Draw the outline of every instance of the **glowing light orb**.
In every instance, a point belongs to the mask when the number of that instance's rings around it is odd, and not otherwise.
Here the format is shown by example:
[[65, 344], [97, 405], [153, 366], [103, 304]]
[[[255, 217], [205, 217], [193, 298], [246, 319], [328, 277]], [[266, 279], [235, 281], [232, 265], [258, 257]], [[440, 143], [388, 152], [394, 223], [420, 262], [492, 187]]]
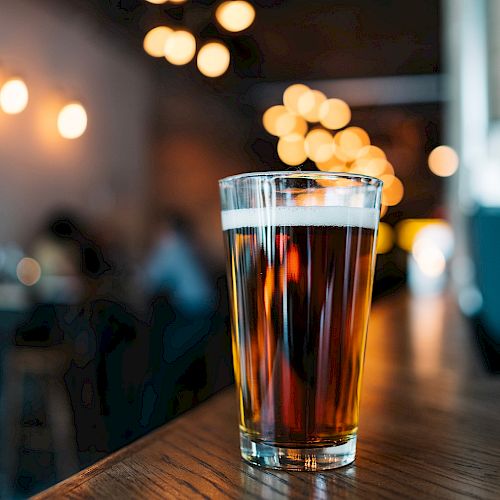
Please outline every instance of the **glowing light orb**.
[[59, 113], [57, 121], [57, 126], [60, 134], [63, 138], [70, 139], [75, 139], [83, 135], [87, 127], [87, 114], [85, 108], [80, 103], [71, 103], [63, 107]]
[[351, 121], [351, 112], [350, 108], [346, 102], [340, 99], [332, 98], [334, 99], [328, 99], [321, 104], [319, 108], [319, 120], [324, 127], [330, 129], [340, 129], [346, 126]]
[[29, 95], [27, 87], [23, 80], [15, 78], [7, 81], [2, 87], [0, 91], [0, 106], [5, 113], [10, 114], [17, 114], [23, 111], [26, 107], [28, 103]]
[[183, 30], [178, 30], [170, 34], [167, 38], [164, 45], [164, 55], [168, 62], [175, 65], [184, 65], [190, 62], [194, 57], [196, 50], [196, 41], [194, 36], [190, 32]]
[[294, 130], [297, 124], [297, 117], [292, 114], [282, 105], [276, 105], [268, 109], [264, 114], [262, 119], [264, 128], [271, 134], [279, 137], [291, 134]]
[[233, 32], [239, 32], [248, 28], [253, 22], [255, 18], [255, 9], [251, 4], [245, 1], [237, 0], [233, 1], [228, 1], [224, 2], [217, 7], [216, 14], [216, 19], [221, 26], [228, 31]]
[[165, 44], [169, 36], [173, 33], [172, 29], [165, 26], [159, 26], [154, 28], [147, 33], [144, 38], [143, 45], [144, 49], [150, 56], [155, 57], [163, 57], [165, 54]]
[[444, 272], [446, 267], [446, 259], [441, 249], [430, 240], [423, 238], [425, 239], [417, 239], [412, 249], [412, 253], [414, 258], [422, 272], [429, 277], [436, 278]]
[[454, 149], [448, 146], [441, 145], [437, 147], [429, 154], [428, 161], [429, 168], [436, 176], [447, 177], [452, 175], [457, 171], [459, 164], [459, 159], [458, 155]]
[[283, 95], [283, 102], [286, 108], [291, 112], [297, 114], [299, 113], [298, 106], [298, 101], [303, 94], [311, 90], [309, 87], [303, 84], [293, 84], [286, 89]]
[[223, 44], [219, 42], [211, 42], [203, 46], [199, 51], [197, 57], [197, 66], [201, 73], [206, 76], [211, 78], [220, 76], [225, 73], [229, 66], [230, 60], [230, 53], [227, 47]]
[[326, 96], [321, 92], [317, 90], [310, 90], [300, 95], [298, 99], [297, 104], [298, 113], [302, 116], [308, 121], [314, 123], [320, 120], [319, 116], [319, 112], [321, 104], [326, 101]]
[[327, 131], [321, 128], [311, 130], [306, 136], [304, 145], [307, 156], [312, 160], [316, 162], [325, 162], [331, 158], [334, 153], [333, 148], [333, 139], [331, 134]]
[[304, 138], [302, 135], [294, 133], [280, 138], [278, 142], [277, 149], [278, 154], [281, 160], [288, 165], [295, 166], [303, 163], [307, 158], [304, 145]]
[[404, 188], [402, 182], [396, 177], [392, 175], [382, 175], [381, 179], [384, 183], [382, 191], [382, 204], [389, 206], [394, 206], [400, 203], [403, 197], [404, 193]]

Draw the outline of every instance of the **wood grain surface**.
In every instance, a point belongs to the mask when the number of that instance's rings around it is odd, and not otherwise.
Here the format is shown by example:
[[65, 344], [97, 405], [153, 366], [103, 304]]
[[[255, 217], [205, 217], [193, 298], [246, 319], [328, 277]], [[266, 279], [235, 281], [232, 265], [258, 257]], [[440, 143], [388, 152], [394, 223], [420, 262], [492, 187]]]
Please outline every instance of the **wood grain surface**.
[[379, 300], [374, 306], [370, 324], [362, 398], [357, 460], [352, 465], [326, 473], [286, 473], [252, 467], [239, 459], [235, 388], [229, 388], [171, 423], [41, 494], [35, 498], [190, 498], [401, 498], [500, 499], [500, 377], [488, 374], [484, 369], [473, 336], [451, 300], [444, 298], [410, 299], [405, 293]]

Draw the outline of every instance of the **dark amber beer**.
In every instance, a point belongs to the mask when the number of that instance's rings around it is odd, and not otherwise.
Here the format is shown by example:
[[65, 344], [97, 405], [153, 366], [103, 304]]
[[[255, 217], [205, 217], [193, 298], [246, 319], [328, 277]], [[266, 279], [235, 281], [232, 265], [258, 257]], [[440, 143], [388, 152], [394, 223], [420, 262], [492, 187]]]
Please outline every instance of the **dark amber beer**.
[[251, 462], [266, 466], [314, 470], [342, 465], [354, 459], [358, 418], [360, 388], [373, 277], [375, 233], [379, 215], [373, 208], [336, 206], [326, 207], [297, 206], [266, 209], [245, 209], [224, 211], [222, 216], [228, 263], [234, 365], [240, 412], [241, 445], [243, 457]]

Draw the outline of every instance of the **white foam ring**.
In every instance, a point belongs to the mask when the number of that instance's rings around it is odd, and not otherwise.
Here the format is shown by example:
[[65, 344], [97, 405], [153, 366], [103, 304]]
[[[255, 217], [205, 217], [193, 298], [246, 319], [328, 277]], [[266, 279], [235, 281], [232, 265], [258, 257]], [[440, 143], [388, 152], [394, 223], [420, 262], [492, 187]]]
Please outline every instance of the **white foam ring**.
[[222, 211], [222, 222], [223, 230], [235, 229], [246, 227], [285, 226], [326, 226], [349, 227], [359, 227], [373, 229], [377, 227], [379, 216], [379, 210], [371, 208], [326, 206], [316, 207], [296, 207], [279, 207], [240, 209]]

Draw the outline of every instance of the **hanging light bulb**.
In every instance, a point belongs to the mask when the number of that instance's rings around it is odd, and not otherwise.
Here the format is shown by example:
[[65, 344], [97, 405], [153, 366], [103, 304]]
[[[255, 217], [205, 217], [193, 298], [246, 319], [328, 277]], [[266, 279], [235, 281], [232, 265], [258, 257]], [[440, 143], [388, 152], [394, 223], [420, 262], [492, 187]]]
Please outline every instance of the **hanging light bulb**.
[[2, 87], [0, 91], [0, 106], [5, 113], [10, 114], [17, 114], [23, 111], [26, 107], [28, 103], [29, 95], [27, 87], [23, 80], [16, 78], [7, 81]]
[[229, 66], [230, 60], [230, 54], [228, 48], [223, 44], [219, 42], [211, 42], [203, 46], [199, 51], [197, 57], [197, 64], [198, 68], [202, 74], [208, 77], [217, 77], [225, 73]]
[[87, 127], [87, 114], [84, 107], [80, 103], [74, 102], [63, 107], [58, 115], [57, 124], [60, 135], [64, 138], [69, 139], [75, 139], [83, 135]]

